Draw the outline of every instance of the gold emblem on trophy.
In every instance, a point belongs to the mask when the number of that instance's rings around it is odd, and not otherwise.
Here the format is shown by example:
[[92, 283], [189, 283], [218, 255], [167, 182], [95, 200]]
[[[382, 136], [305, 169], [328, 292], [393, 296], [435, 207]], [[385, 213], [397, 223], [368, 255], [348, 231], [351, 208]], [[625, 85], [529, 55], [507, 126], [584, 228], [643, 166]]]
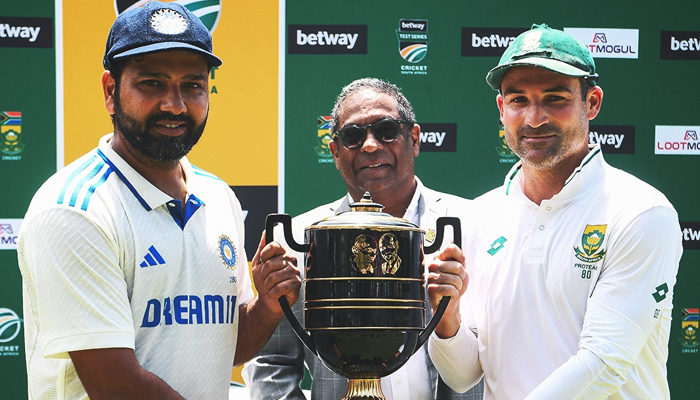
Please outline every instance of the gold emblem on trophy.
[[352, 262], [354, 267], [363, 274], [373, 274], [373, 266], [377, 252], [375, 239], [368, 235], [362, 234], [356, 238], [351, 250], [353, 255]]
[[398, 271], [402, 261], [398, 254], [399, 243], [397, 237], [391, 233], [386, 233], [379, 239], [379, 251], [385, 261], [382, 265], [382, 273], [393, 275]]

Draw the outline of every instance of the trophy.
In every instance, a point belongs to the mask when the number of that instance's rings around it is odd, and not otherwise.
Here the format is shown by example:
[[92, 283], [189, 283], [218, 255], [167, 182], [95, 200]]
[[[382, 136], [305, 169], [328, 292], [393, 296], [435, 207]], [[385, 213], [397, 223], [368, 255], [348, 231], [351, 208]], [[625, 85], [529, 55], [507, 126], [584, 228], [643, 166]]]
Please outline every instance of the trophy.
[[287, 319], [298, 337], [329, 369], [349, 379], [348, 391], [342, 400], [385, 400], [379, 380], [399, 369], [426, 341], [437, 325], [449, 302], [449, 296], [442, 299], [430, 322], [426, 325], [426, 297], [423, 256], [437, 251], [443, 240], [445, 226], [451, 225], [454, 233], [454, 242], [459, 245], [461, 241], [460, 219], [452, 217], [442, 217], [437, 220], [436, 236], [432, 245], [423, 248], [424, 231], [414, 224], [381, 211], [383, 206], [372, 201], [368, 192], [363, 199], [350, 205], [351, 211], [326, 218], [305, 228], [305, 244], [296, 243], [291, 233], [291, 217], [286, 214], [269, 214], [266, 220], [266, 242], [272, 242], [274, 225], [281, 223], [288, 247], [305, 254], [305, 266], [302, 270], [303, 291], [300, 297], [303, 307], [303, 327], [295, 317], [285, 297], [279, 299]]

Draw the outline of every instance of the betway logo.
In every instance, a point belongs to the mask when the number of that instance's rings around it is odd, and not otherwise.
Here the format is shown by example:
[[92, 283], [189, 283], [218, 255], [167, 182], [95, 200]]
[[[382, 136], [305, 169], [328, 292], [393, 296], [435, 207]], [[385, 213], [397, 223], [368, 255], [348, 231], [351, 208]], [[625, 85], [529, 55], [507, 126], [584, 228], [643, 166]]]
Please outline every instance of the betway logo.
[[502, 37], [496, 34], [493, 34], [487, 37], [481, 37], [472, 32], [472, 47], [492, 47], [507, 48], [515, 39], [515, 37]]
[[401, 21], [401, 29], [404, 30], [417, 30], [424, 31], [425, 29], [426, 24], [412, 21], [408, 22], [404, 21]]
[[635, 126], [615, 126], [591, 125], [589, 129], [589, 144], [600, 144], [604, 154], [634, 154], [635, 130]]
[[421, 126], [420, 139], [420, 151], [425, 152], [456, 152], [457, 127], [456, 123], [426, 123], [419, 125]]
[[49, 18], [28, 18], [0, 17], [0, 47], [21, 47], [44, 48], [49, 48], [53, 46], [53, 21]]
[[700, 41], [696, 38], [691, 38], [687, 40], [678, 40], [674, 37], [671, 37], [671, 51], [679, 51], [677, 50], [685, 51], [700, 51]]
[[683, 249], [700, 249], [700, 222], [680, 222], [682, 235], [683, 245]]
[[28, 39], [31, 43], [35, 42], [38, 37], [41, 27], [13, 26], [9, 24], [0, 24], [0, 38], [19, 38]]
[[526, 30], [519, 28], [462, 28], [462, 56], [500, 56], [503, 52], [515, 39], [518, 35]]
[[700, 60], [700, 32], [661, 31], [661, 59], [667, 59]]
[[312, 33], [308, 34], [303, 33], [301, 30], [297, 30], [297, 34], [296, 43], [299, 45], [305, 45], [307, 44], [313, 46], [317, 45], [321, 46], [328, 45], [332, 46], [339, 45], [344, 46], [349, 49], [352, 49], [355, 45], [358, 35], [359, 34], [348, 34], [344, 33], [338, 34], [332, 34], [326, 31], [319, 31], [315, 34]]
[[367, 25], [289, 25], [288, 30], [288, 52], [291, 54], [366, 54], [367, 50]]

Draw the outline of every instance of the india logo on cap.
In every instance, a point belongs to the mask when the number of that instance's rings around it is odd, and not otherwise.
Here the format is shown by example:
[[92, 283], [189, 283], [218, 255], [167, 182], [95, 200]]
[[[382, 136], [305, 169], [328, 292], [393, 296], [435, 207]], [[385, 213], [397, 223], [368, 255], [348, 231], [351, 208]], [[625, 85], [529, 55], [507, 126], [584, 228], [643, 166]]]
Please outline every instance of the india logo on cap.
[[[213, 32], [217, 25], [219, 20], [221, 9], [221, 0], [162, 0], [162, 2], [179, 4], [186, 8], [200, 19], [209, 32]], [[114, 0], [115, 8], [117, 15], [119, 15], [128, 9], [141, 7], [153, 0]]]
[[188, 22], [181, 14], [174, 10], [170, 9], [162, 9], [155, 12], [151, 17], [151, 25], [155, 31], [164, 34], [176, 35], [185, 32], [188, 26]]

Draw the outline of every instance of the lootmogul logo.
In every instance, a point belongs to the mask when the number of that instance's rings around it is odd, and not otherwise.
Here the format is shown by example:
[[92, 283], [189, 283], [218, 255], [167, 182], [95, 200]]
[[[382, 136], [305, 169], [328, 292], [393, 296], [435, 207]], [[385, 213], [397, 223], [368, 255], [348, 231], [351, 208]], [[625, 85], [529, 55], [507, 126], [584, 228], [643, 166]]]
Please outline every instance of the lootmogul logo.
[[399, 28], [396, 32], [399, 46], [399, 52], [403, 59], [411, 63], [417, 63], [423, 60], [427, 54], [429, 41], [428, 32], [428, 20], [423, 20], [403, 19], [399, 21]]
[[700, 155], [700, 142], [698, 133], [700, 130], [700, 126], [669, 126], [657, 125], [655, 131], [656, 141], [655, 154], [676, 155]]
[[[221, 0], [159, 0], [168, 3], [176, 3], [181, 5], [186, 8], [199, 18], [205, 26], [210, 32], [213, 32], [217, 25], [220, 17], [221, 9]], [[140, 7], [153, 0], [115, 0], [115, 9], [118, 15], [129, 9]]]
[[639, 46], [639, 29], [594, 28], [564, 28], [565, 32], [570, 34], [581, 41], [590, 51], [592, 56], [596, 58], [614, 58], [637, 59]]

